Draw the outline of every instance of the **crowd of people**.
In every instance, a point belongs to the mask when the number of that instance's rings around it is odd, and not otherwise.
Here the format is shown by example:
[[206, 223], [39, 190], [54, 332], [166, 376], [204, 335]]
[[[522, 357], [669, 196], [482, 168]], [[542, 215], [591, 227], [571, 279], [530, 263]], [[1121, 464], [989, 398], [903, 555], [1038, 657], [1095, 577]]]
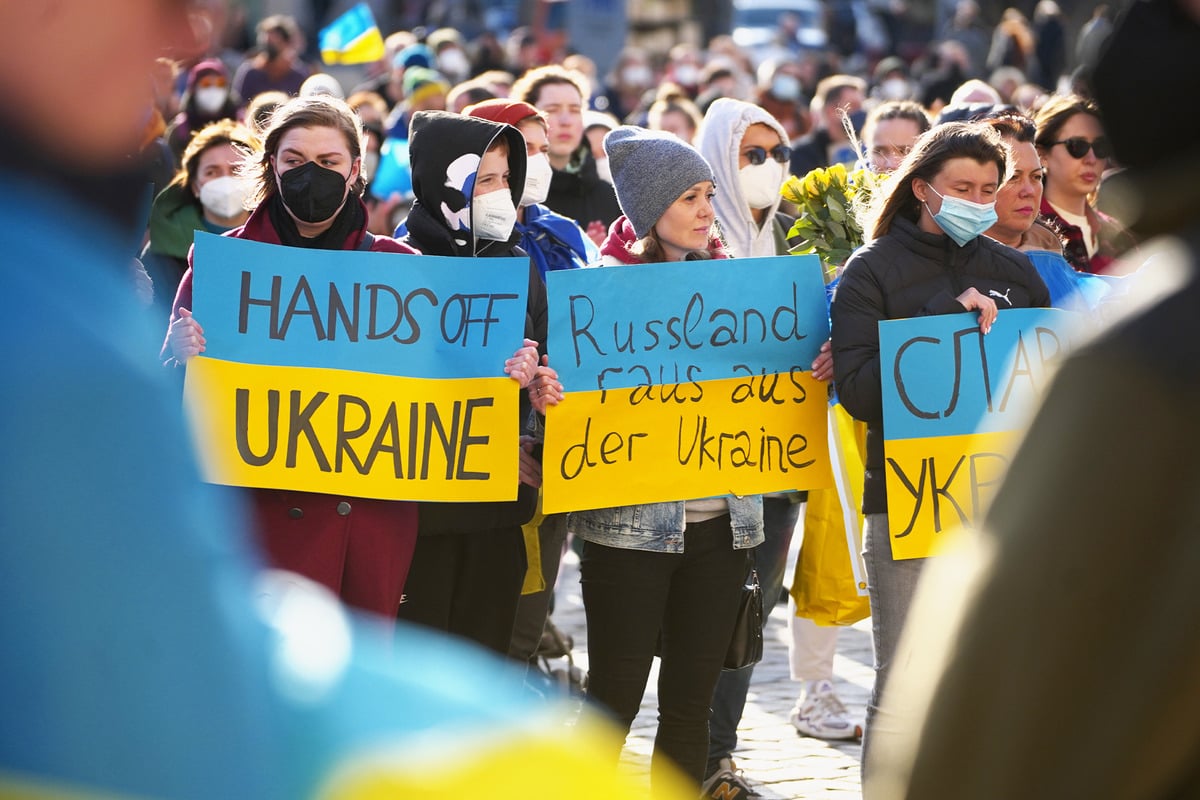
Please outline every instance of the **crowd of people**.
[[[520, 387], [519, 485], [508, 502], [417, 503], [273, 489], [246, 491], [246, 519], [268, 561], [325, 585], [352, 608], [454, 634], [532, 669], [551, 615], [561, 556], [575, 539], [588, 627], [588, 697], [627, 734], [643, 698], [653, 658], [660, 657], [655, 770], [681, 774], [705, 797], [755, 797], [732, 758], [754, 668], [722, 671], [746, 574], [753, 563], [771, 609], [787, 582], [785, 563], [806, 499], [804, 492], [700, 498], [540, 515], [540, 444], [548, 409], [568, 397], [547, 347], [547, 273], [559, 270], [607, 268], [702, 259], [736, 271], [738, 258], [787, 256], [794, 211], [780, 194], [787, 177], [838, 164], [883, 176], [870, 206], [860, 209], [865, 239], [845, 264], [832, 265], [831, 337], [809, 369], [866, 429], [863, 496], [839, 498], [863, 518], [863, 554], [870, 595], [876, 679], [865, 720], [856, 720], [837, 696], [832, 674], [838, 629], [792, 621], [793, 678], [801, 682], [791, 721], [804, 736], [864, 740], [864, 783], [868, 783], [873, 740], [902, 737], [908, 720], [890, 713], [884, 695], [926, 559], [893, 559], [885, 481], [878, 322], [917, 316], [973, 312], [986, 335], [1003, 308], [1062, 305], [1063, 276], [1109, 273], [1138, 252], [1135, 222], [1100, 211], [1098, 195], [1121, 166], [1085, 73], [1069, 73], [1061, 15], [1051, 0], [1041, 0], [1032, 23], [1010, 8], [987, 39], [974, 0], [961, 0], [920, 59], [841, 57], [785, 42], [757, 65], [726, 36], [653, 54], [627, 47], [603, 78], [589, 58], [546, 50], [518, 31], [506, 52], [491, 33], [470, 41], [453, 28], [389, 32], [384, 59], [365, 67], [353, 86], [303, 59], [307, 33], [286, 15], [262, 19], [250, 52], [239, 52], [221, 24], [193, 25], [200, 44], [183, 60], [159, 59], [128, 182], [152, 181], [155, 193], [135, 267], [151, 320], [163, 333], [159, 361], [175, 376], [205, 350], [203, 319], [192, 314], [193, 234], [202, 231], [284, 247], [471, 258], [528, 258], [524, 336], [501, 367]], [[543, 589], [522, 590], [532, 572]]]

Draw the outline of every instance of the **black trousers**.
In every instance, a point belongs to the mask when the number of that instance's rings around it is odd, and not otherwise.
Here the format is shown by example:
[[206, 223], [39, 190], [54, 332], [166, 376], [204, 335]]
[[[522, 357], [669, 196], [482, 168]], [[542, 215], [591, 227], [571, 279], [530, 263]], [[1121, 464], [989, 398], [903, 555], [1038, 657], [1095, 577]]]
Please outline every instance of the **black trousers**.
[[526, 565], [525, 549], [520, 526], [504, 528], [419, 536], [398, 614], [400, 620], [423, 625], [469, 639], [503, 655], [507, 655]]
[[661, 639], [661, 662], [658, 687], [659, 725], [655, 741], [652, 773], [661, 768], [666, 758], [698, 784], [703, 781], [708, 751], [710, 705], [733, 629], [747, 565], [747, 551], [733, 549], [728, 515], [687, 527], [684, 553], [664, 553], [616, 548], [585, 541], [581, 565], [581, 579], [588, 634], [589, 698], [609, 710], [626, 734], [639, 709], [656, 648]]

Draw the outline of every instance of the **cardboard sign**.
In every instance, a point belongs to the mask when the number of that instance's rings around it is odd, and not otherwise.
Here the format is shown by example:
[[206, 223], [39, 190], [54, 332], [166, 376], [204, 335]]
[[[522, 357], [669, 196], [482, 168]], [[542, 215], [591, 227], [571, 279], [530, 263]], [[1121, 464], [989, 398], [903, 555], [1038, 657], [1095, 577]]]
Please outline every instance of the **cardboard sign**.
[[683, 262], [556, 272], [549, 275], [550, 330], [549, 352], [567, 393], [563, 403], [549, 409], [543, 463], [543, 510], [550, 512], [817, 487], [832, 485], [826, 436], [827, 386], [813, 379], [808, 369], [829, 332], [821, 268], [816, 256]]
[[899, 559], [926, 557], [934, 551], [941, 535], [960, 526], [976, 527], [1007, 467], [1009, 456], [1057, 362], [1072, 349], [1080, 322], [1077, 314], [1053, 309], [1017, 309], [1001, 311], [989, 334], [981, 335], [976, 312], [880, 322], [880, 365], [883, 393], [886, 479], [893, 557]]
[[205, 328], [206, 354], [190, 361], [184, 392], [206, 479], [221, 484], [345, 494], [371, 498], [421, 500], [510, 500], [518, 483], [519, 386], [503, 374], [503, 363], [523, 342], [528, 264], [523, 258], [470, 260], [383, 253], [305, 250], [200, 234], [196, 235], [193, 312]]

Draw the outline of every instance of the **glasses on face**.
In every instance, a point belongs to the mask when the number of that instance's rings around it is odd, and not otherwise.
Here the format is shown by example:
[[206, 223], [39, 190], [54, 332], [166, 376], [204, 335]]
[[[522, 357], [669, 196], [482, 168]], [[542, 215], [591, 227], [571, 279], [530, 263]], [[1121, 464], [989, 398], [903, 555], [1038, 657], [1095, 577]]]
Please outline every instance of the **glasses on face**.
[[751, 165], [756, 166], [764, 164], [769, 153], [772, 159], [781, 164], [786, 164], [790, 162], [791, 154], [791, 148], [782, 144], [768, 150], [762, 147], [755, 146], [746, 149], [744, 153]]
[[1069, 155], [1076, 159], [1083, 159], [1090, 149], [1098, 159], [1107, 159], [1111, 154], [1111, 147], [1107, 138], [1102, 136], [1090, 141], [1082, 137], [1074, 137], [1048, 143], [1052, 146], [1060, 144], [1064, 145]]
[[901, 160], [911, 152], [911, 146], [877, 145], [871, 149], [871, 154], [881, 159], [888, 159]]

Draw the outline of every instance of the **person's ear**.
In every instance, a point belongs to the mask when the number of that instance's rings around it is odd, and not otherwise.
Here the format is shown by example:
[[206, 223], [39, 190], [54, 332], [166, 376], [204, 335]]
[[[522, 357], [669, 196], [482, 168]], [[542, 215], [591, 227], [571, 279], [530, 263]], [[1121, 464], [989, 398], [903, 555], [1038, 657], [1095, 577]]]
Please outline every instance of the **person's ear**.
[[928, 199], [929, 187], [928, 183], [924, 179], [918, 178], [913, 178], [911, 182], [912, 193], [917, 200], [922, 203], [926, 203]]

